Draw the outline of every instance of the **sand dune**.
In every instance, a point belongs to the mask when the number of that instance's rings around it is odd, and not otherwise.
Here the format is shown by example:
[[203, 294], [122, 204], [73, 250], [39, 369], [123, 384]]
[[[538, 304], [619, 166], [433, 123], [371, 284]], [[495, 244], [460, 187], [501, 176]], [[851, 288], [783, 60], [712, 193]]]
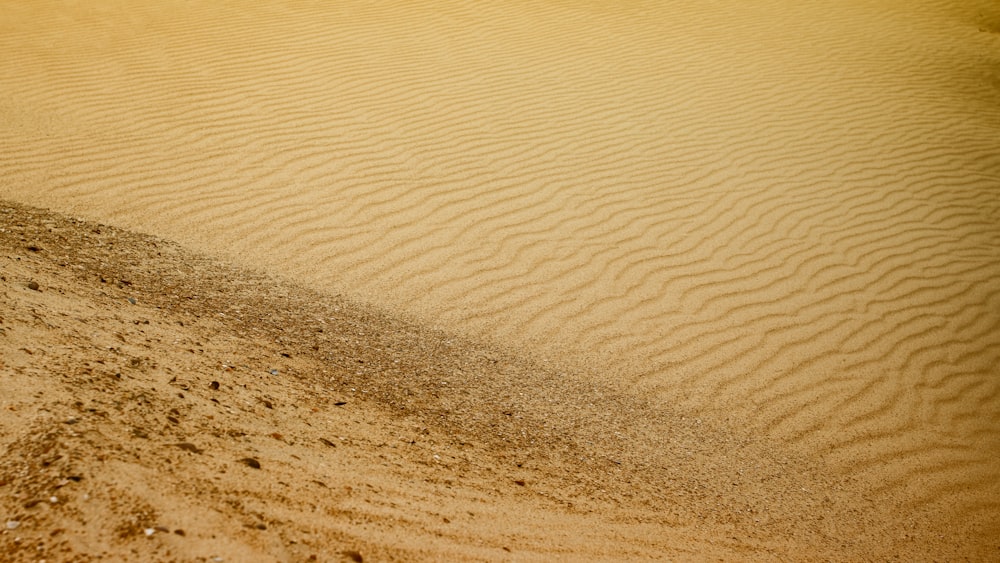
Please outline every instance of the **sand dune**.
[[157, 2], [123, 8], [6, 2], [0, 9], [1, 196], [167, 237], [205, 252], [363, 301], [426, 325], [470, 335], [570, 366], [596, 366], [597, 377], [719, 425], [750, 429], [781, 450], [810, 458], [834, 475], [861, 483], [876, 500], [950, 526], [959, 521], [977, 542], [1000, 536], [1000, 215], [1000, 16], [991, 2], [790, 3], [783, 2], [559, 3], [294, 3], [281, 7]]

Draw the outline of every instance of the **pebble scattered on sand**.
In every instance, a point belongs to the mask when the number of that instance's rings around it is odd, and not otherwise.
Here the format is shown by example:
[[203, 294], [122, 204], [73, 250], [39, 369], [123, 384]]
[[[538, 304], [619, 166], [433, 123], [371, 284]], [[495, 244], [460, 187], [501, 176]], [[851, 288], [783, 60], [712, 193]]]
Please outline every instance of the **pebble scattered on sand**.
[[253, 458], [244, 458], [238, 461], [252, 468], [257, 469], [261, 468], [259, 461]]

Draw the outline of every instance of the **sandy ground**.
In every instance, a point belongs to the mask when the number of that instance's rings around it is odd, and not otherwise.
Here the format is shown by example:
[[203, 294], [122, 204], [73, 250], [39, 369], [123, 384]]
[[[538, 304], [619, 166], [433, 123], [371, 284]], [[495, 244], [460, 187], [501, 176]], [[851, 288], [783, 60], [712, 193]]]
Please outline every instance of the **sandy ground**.
[[[317, 453], [265, 452], [262, 447], [321, 446], [280, 403], [329, 417], [335, 427], [358, 424], [356, 469], [392, 501], [348, 495], [353, 517], [308, 520], [296, 500], [278, 520], [316, 527], [317, 558], [356, 548], [371, 558], [668, 557], [880, 559], [896, 555], [996, 559], [1000, 501], [1000, 12], [994, 2], [938, 0], [907, 2], [570, 2], [244, 3], [136, 2], [0, 2], [0, 197], [8, 201], [5, 328], [4, 371], [14, 389], [34, 389], [26, 377], [53, 378], [53, 398], [17, 395], [10, 429], [76, 416], [80, 423], [55, 427], [83, 436], [78, 393], [114, 393], [105, 383], [73, 388], [81, 364], [113, 364], [115, 341], [131, 337], [146, 383], [117, 367], [123, 394], [172, 392], [188, 369], [202, 377], [185, 393], [203, 427], [165, 420], [175, 434], [140, 452], [151, 409], [96, 407], [101, 436], [80, 448], [132, 447], [120, 460], [161, 472], [160, 454], [212, 482], [289, 463], [286, 471], [332, 482]], [[309, 556], [286, 550], [307, 540], [270, 523], [262, 544], [216, 523], [257, 524], [221, 492], [211, 508], [221, 519], [169, 549], [182, 558], [211, 554], [176, 551], [212, 534], [274, 558]], [[65, 484], [67, 491], [105, 475], [120, 490], [175, 506], [210, 499], [206, 486], [135, 491], [156, 481], [92, 468], [93, 478]], [[479, 525], [450, 517], [445, 529], [425, 516], [475, 499], [495, 511]], [[428, 461], [393, 441], [417, 430], [452, 449]], [[10, 430], [11, 459], [34, 463], [35, 431]], [[260, 451], [262, 469], [239, 464], [248, 455], [224, 441], [231, 426]], [[472, 460], [462, 479], [434, 476], [446, 455]], [[272, 393], [270, 410], [254, 395], [210, 396], [227, 365], [233, 393]], [[254, 488], [270, 507], [299, 496]], [[74, 553], [119, 550], [102, 535]], [[23, 512], [37, 498], [18, 488], [11, 509]], [[265, 429], [252, 419], [246, 401], [282, 429]], [[9, 484], [32, 486], [14, 462]], [[302, 385], [264, 378], [272, 368]], [[93, 222], [75, 224], [36, 207]]]
[[938, 522], [930, 515], [883, 506], [859, 483], [830, 473], [814, 461], [773, 451], [767, 441], [676, 412], [595, 382], [593, 374], [560, 372], [525, 358], [373, 314], [367, 308], [221, 264], [165, 241], [6, 203], [0, 210], [2, 309], [0, 318], [3, 385], [0, 485], [5, 560], [225, 560], [229, 561], [374, 560], [870, 559], [977, 556], [988, 558], [1000, 546], [959, 522]]

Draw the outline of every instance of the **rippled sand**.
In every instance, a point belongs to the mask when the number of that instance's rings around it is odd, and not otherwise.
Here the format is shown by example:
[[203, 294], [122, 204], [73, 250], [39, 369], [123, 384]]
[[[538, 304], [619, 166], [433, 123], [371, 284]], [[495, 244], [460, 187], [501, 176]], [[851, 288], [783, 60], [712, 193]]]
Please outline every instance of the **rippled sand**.
[[578, 368], [711, 423], [743, 430], [864, 489], [874, 501], [964, 530], [983, 543], [1000, 535], [1000, 82], [1000, 10], [992, 2], [723, 2], [649, 3], [294, 3], [281, 7], [151, 2], [116, 8], [9, 1], [0, 6], [0, 117], [0, 196], [150, 233], [438, 328]]

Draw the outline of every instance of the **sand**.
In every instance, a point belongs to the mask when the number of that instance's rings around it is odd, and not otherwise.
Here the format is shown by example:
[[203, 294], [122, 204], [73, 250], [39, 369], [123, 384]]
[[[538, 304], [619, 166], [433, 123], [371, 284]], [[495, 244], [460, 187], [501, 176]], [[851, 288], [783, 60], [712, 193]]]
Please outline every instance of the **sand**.
[[[311, 518], [296, 494], [267, 491], [282, 520], [323, 528], [315, 547], [356, 543], [379, 558], [644, 558], [667, 557], [883, 559], [894, 555], [988, 560], [1000, 556], [1000, 115], [1000, 12], [992, 2], [649, 3], [346, 3], [294, 2], [279, 7], [168, 2], [68, 6], [50, 1], [0, 4], [0, 196], [25, 227], [49, 237], [37, 207], [179, 245], [171, 262], [137, 242], [131, 250], [151, 278], [134, 313], [171, 326], [185, 308], [168, 300], [152, 272], [187, 272], [170, 282], [223, 291], [230, 283], [183, 268], [189, 262], [246, 273], [253, 281], [237, 289], [247, 318], [278, 318], [300, 338], [303, 388], [247, 379], [326, 414], [330, 401], [360, 384], [314, 338], [319, 317], [282, 297], [305, 290], [309, 302], [351, 311], [361, 332], [350, 337], [358, 351], [376, 347], [384, 369], [365, 368], [364, 436], [396, 435], [399, 415], [450, 444], [473, 443], [478, 478], [452, 479], [451, 493], [416, 485], [432, 471], [407, 453], [381, 470], [377, 437], [358, 447], [355, 471], [378, 481], [384, 502], [416, 507], [406, 519], [389, 509], [368, 513], [369, 530], [339, 512]], [[24, 324], [23, 331], [51, 331], [53, 351], [74, 341], [59, 312], [104, 326], [99, 314], [128, 296], [93, 295], [101, 262], [53, 283], [92, 306], [92, 315], [65, 312], [72, 305], [26, 287], [29, 279], [88, 262], [88, 244], [72, 251], [12, 237], [6, 248], [6, 308], [47, 308], [46, 324]], [[304, 556], [282, 550], [301, 539], [271, 526], [253, 540], [206, 521], [198, 525], [228, 542], [277, 559]], [[258, 346], [222, 304], [195, 312], [220, 323], [217, 354], [239, 361]], [[502, 525], [470, 524], [457, 533], [433, 529], [427, 515], [472, 502], [484, 498]], [[59, 388], [64, 374], [36, 358], [5, 359], [18, 351], [2, 341], [9, 384], [30, 386], [27, 371]], [[175, 372], [189, 361], [172, 341], [205, 339], [185, 326], [146, 344]], [[247, 508], [201, 504], [201, 494], [159, 491], [165, 506], [196, 506], [247, 520]], [[291, 413], [276, 414], [293, 431], [255, 427], [255, 408], [236, 415], [248, 436], [307, 433]], [[272, 454], [292, 474], [306, 471], [323, 449]], [[516, 473], [535, 458], [549, 490], [527, 493]], [[219, 468], [196, 453], [166, 449], [208, 479]], [[515, 421], [530, 443], [497, 442], [492, 428]], [[429, 343], [410, 350], [378, 341], [406, 334]], [[426, 409], [398, 394], [413, 377]], [[185, 557], [209, 557], [189, 544], [159, 546]], [[193, 370], [209, 383], [223, 360], [215, 358]], [[93, 227], [66, 223], [73, 240], [84, 240]], [[226, 425], [184, 428], [189, 441]], [[17, 412], [44, 407], [26, 390]], [[129, 413], [104, 409], [124, 433]], [[138, 495], [149, 478], [115, 484]], [[147, 376], [166, 394], [165, 367]], [[28, 439], [14, 430], [3, 436], [9, 448]], [[244, 457], [220, 442], [226, 463]], [[127, 549], [154, 549], [144, 536]], [[117, 538], [94, 543], [115, 553]], [[610, 466], [579, 465], [602, 456]]]

